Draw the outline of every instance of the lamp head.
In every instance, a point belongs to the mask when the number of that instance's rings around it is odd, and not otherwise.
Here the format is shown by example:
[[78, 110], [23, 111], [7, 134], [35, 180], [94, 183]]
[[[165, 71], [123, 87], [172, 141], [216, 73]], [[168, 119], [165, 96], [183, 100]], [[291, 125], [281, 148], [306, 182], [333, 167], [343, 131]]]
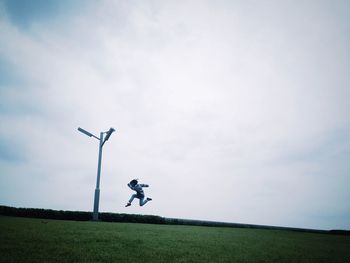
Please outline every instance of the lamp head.
[[107, 133], [106, 137], [105, 137], [104, 141], [107, 141], [111, 135], [115, 130], [115, 129], [111, 127]]
[[90, 137], [91, 137], [94, 135], [89, 132], [79, 127], [78, 130], [79, 131]]

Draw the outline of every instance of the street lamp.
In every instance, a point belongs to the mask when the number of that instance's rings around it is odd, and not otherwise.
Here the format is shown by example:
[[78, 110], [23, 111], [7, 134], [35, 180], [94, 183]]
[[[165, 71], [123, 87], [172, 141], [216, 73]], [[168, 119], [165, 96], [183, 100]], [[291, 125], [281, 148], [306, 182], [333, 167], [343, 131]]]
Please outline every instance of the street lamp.
[[[114, 128], [110, 128], [107, 132], [100, 132], [100, 136], [99, 138], [91, 133], [79, 127], [78, 130], [79, 131], [90, 137], [93, 137], [99, 140], [99, 152], [98, 161], [97, 176], [96, 187], [94, 197], [93, 219], [94, 221], [98, 221], [99, 200], [100, 192], [100, 176], [101, 170], [102, 150], [103, 146], [105, 142], [109, 139], [111, 135], [115, 130]], [[106, 134], [105, 138], [104, 134]]]

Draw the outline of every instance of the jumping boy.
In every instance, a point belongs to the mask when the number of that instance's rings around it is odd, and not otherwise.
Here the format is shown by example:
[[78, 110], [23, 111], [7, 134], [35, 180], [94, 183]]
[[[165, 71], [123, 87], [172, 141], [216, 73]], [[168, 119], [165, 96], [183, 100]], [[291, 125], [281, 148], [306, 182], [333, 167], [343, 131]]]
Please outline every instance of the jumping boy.
[[128, 187], [137, 192], [135, 193], [137, 194], [133, 194], [128, 202], [125, 206], [126, 207], [131, 206], [131, 204], [135, 197], [139, 199], [139, 205], [142, 206], [146, 204], [147, 202], [153, 200], [150, 198], [146, 198], [146, 201], [145, 198], [144, 192], [142, 188], [143, 187], [149, 187], [149, 185], [145, 184], [138, 184], [138, 180], [136, 179], [134, 179], [128, 183]]

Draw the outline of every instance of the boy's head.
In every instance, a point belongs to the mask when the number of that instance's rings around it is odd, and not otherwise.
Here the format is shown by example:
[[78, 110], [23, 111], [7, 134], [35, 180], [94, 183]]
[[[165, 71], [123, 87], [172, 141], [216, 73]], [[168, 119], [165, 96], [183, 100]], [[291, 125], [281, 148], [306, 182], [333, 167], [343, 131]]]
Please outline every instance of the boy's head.
[[130, 185], [134, 186], [139, 182], [135, 179], [134, 178], [131, 182], [130, 180]]

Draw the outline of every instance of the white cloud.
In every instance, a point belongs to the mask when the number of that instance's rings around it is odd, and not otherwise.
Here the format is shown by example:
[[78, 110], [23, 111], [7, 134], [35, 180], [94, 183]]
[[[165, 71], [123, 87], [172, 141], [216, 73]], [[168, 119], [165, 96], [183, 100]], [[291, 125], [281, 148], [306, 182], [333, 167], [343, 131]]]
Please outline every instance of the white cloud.
[[[158, 214], [163, 216], [322, 228], [340, 227], [349, 228], [343, 219], [325, 222], [321, 218], [334, 212], [331, 205], [337, 203], [337, 211], [349, 211], [348, 205], [339, 203], [348, 194], [341, 186], [349, 182], [347, 162], [336, 162], [334, 156], [324, 156], [328, 163], [317, 158], [330, 148], [320, 148], [336, 132], [349, 130], [348, 77], [349, 59], [347, 29], [344, 23], [341, 3], [328, 10], [327, 1], [316, 5], [311, 3], [273, 2], [269, 4], [240, 2], [165, 2], [136, 3], [107, 1], [96, 5], [89, 4], [73, 17], [54, 23], [36, 23], [27, 31], [19, 30], [4, 17], [0, 22], [0, 57], [12, 64], [24, 83], [0, 88], [14, 109], [24, 103], [35, 109], [34, 113], [2, 113], [1, 118], [8, 128], [1, 131], [0, 137], [9, 140], [14, 133], [27, 160], [15, 169], [7, 161], [1, 164], [12, 178], [0, 176], [1, 183], [11, 185], [0, 197], [8, 204], [65, 209], [90, 209], [95, 181], [98, 142], [78, 134], [76, 129], [79, 125], [96, 134], [113, 126], [118, 130], [104, 148], [101, 188], [101, 209], [106, 211], [125, 212], [123, 206], [130, 193], [126, 186], [129, 179], [137, 177], [151, 184], [151, 188], [146, 190], [154, 199], [154, 203], [141, 209], [135, 206], [126, 211]], [[343, 168], [331, 177], [321, 171], [332, 169], [333, 164]], [[339, 156], [350, 150], [347, 145], [334, 155]], [[306, 215], [313, 211], [320, 217], [309, 220]], [[296, 160], [295, 156], [308, 154], [308, 158]], [[341, 144], [334, 139], [331, 144], [338, 148]], [[20, 190], [21, 194], [15, 197], [12, 193]]]

